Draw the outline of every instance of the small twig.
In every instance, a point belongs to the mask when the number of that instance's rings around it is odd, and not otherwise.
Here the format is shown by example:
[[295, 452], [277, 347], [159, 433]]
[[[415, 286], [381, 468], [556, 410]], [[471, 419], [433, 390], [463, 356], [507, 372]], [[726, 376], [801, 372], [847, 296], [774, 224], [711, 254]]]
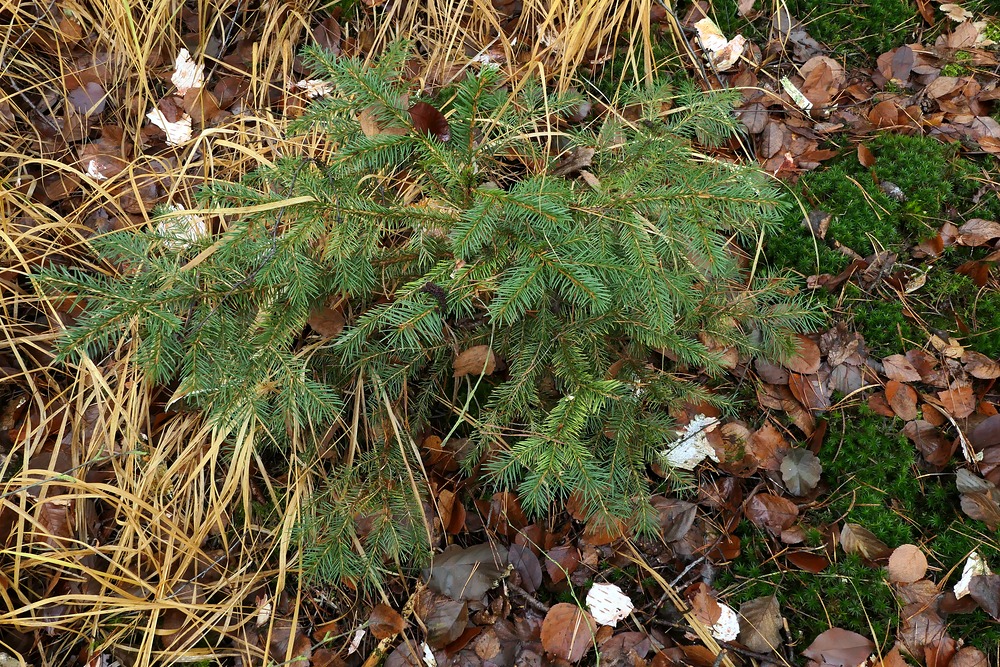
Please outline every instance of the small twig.
[[538, 600], [527, 591], [519, 586], [518, 586], [507, 581], [506, 585], [510, 590], [516, 593], [523, 598], [528, 606], [546, 615], [550, 611], [550, 607]]

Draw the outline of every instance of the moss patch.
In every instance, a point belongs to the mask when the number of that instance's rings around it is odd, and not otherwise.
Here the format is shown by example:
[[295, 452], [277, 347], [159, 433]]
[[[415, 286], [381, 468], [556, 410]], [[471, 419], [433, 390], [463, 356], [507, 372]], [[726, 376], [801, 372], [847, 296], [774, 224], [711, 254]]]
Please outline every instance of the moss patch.
[[[830, 423], [827, 438], [819, 457], [824, 465], [823, 479], [832, 488], [825, 504], [802, 517], [812, 544], [819, 538], [816, 527], [847, 522], [862, 524], [892, 548], [908, 542], [922, 546], [937, 572], [930, 575], [938, 581], [954, 568], [947, 585], [957, 582], [966, 557], [974, 549], [995, 563], [998, 556], [996, 535], [985, 533], [982, 525], [961, 517], [953, 474], [927, 475], [918, 468], [913, 446], [899, 434], [903, 422], [879, 417], [863, 406], [839, 413]], [[795, 569], [772, 557], [776, 546], [765, 534], [744, 520], [738, 533], [743, 541], [743, 553], [719, 580], [720, 586], [728, 586], [729, 602], [736, 605], [752, 598], [777, 593], [794, 638], [807, 643], [829, 627], [842, 627], [870, 636], [885, 650], [893, 645], [900, 611], [883, 568], [870, 567], [855, 556], [846, 556], [838, 549], [838, 559], [819, 575]], [[950, 618], [952, 636], [963, 638], [988, 653], [1000, 644], [1000, 628], [982, 611]]]

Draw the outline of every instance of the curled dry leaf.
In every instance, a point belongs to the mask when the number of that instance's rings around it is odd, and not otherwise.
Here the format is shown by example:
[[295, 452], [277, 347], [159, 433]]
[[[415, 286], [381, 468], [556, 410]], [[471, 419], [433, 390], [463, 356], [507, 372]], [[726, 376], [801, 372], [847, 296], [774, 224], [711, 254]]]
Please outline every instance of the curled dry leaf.
[[425, 102], [417, 102], [409, 108], [409, 113], [414, 129], [421, 133], [428, 134], [442, 142], [447, 142], [450, 138], [450, 127], [447, 120], [443, 114], [433, 106]]
[[870, 531], [859, 524], [851, 523], [845, 523], [840, 535], [843, 548], [848, 554], [856, 554], [868, 560], [878, 560], [886, 558], [890, 555], [891, 551], [888, 546]]
[[995, 379], [1000, 377], [1000, 364], [983, 354], [971, 350], [967, 351], [962, 360], [968, 373], [978, 379]]
[[890, 556], [888, 566], [888, 574], [891, 581], [899, 583], [912, 583], [921, 579], [926, 575], [928, 564], [926, 557], [917, 545], [905, 544], [896, 548]]
[[589, 613], [570, 603], [558, 603], [549, 610], [542, 624], [541, 633], [541, 645], [547, 653], [572, 663], [581, 660], [593, 644], [596, 627], [594, 620]]
[[488, 345], [478, 345], [461, 352], [456, 359], [454, 365], [454, 378], [470, 375], [478, 376], [482, 374], [488, 375], [493, 373], [496, 367], [496, 359], [495, 355]]
[[868, 147], [863, 144], [858, 144], [857, 149], [857, 156], [861, 165], [865, 167], [871, 167], [875, 165], [876, 159], [874, 155]]
[[402, 616], [387, 604], [381, 603], [373, 608], [369, 618], [369, 628], [373, 636], [380, 640], [389, 638], [397, 635], [402, 632], [405, 626], [405, 622]]
[[995, 222], [982, 219], [975, 218], [970, 220], [959, 228], [959, 234], [956, 241], [959, 245], [970, 246], [979, 246], [984, 245], [993, 239], [1000, 238], [1000, 223]]

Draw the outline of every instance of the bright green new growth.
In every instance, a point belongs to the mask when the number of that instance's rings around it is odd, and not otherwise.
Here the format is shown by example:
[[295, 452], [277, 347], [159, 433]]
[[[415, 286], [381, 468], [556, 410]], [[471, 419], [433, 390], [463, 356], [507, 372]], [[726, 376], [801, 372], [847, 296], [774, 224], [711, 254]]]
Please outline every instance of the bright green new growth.
[[[257, 206], [268, 210], [228, 215], [221, 235], [183, 243], [154, 228], [108, 235], [94, 242], [97, 253], [121, 271], [116, 277], [55, 268], [41, 278], [52, 293], [85, 299], [87, 313], [66, 335], [63, 350], [105, 350], [131, 335], [138, 340], [138, 359], [154, 381], [180, 383], [176, 395], [220, 422], [252, 419], [277, 451], [336, 432], [339, 459], [328, 467], [322, 499], [301, 527], [308, 572], [323, 578], [373, 582], [384, 564], [414, 562], [429, 553], [413, 439], [428, 429], [447, 434], [457, 419], [449, 397], [473, 390], [452, 378], [455, 354], [476, 345], [490, 345], [507, 369], [482, 379], [456, 435], [468, 437], [467, 471], [481, 461], [496, 485], [517, 489], [526, 510], [537, 517], [574, 493], [594, 517], [624, 520], [636, 530], [653, 530], [655, 513], [648, 503], [647, 467], [676, 435], [666, 409], [709, 394], [685, 374], [690, 369], [721, 373], [724, 347], [775, 357], [790, 351], [790, 332], [814, 328], [819, 318], [786, 277], [741, 269], [736, 240], [752, 245], [782, 221], [781, 193], [758, 171], [698, 155], [689, 142], [719, 143], [737, 130], [730, 108], [739, 94], [657, 90], [633, 93], [627, 115], [610, 112], [592, 127], [574, 127], [564, 119], [579, 107], [580, 98], [547, 96], [538, 84], [511, 94], [486, 67], [430, 101], [448, 116], [450, 137], [416, 128], [408, 111], [415, 97], [403, 73], [406, 49], [399, 45], [372, 67], [313, 49], [305, 53], [306, 64], [332, 81], [333, 92], [296, 123], [296, 131], [323, 130], [330, 150], [316, 159], [288, 156], [236, 183], [217, 183], [201, 194], [202, 206], [218, 209]], [[342, 299], [348, 326], [328, 341], [305, 328], [312, 308], [332, 297]], [[586, 181], [551, 174], [566, 146], [596, 149]], [[368, 136], [361, 128], [359, 112], [382, 129]], [[184, 266], [214, 243], [214, 250], [189, 269]], [[286, 207], [279, 203], [295, 197], [312, 199]]]

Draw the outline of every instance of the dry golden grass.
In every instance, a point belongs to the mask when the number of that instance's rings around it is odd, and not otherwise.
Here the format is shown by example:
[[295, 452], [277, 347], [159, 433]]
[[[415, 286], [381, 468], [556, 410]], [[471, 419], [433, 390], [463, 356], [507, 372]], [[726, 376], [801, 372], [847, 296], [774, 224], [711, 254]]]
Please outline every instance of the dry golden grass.
[[[0, 206], [0, 527], [9, 535], [0, 553], [0, 651], [22, 659], [32, 650], [47, 664], [67, 664], [83, 651], [95, 656], [107, 651], [126, 664], [141, 666], [219, 658], [235, 653], [253, 661], [292, 661], [303, 593], [292, 530], [315, 486], [314, 473], [289, 451], [287, 479], [271, 480], [255, 446], [258, 424], [245, 422], [227, 433], [210, 427], [196, 415], [163, 413], [168, 393], [139, 376], [131, 360], [134, 345], [129, 340], [105, 357], [53, 364], [57, 333], [73, 313], [37, 292], [28, 276], [43, 264], [73, 262], [88, 265], [87, 240], [97, 234], [147, 224], [154, 201], [191, 206], [193, 189], [210, 180], [232, 180], [282, 154], [320, 151], [316, 137], [284, 138], [285, 117], [275, 106], [297, 78], [294, 55], [316, 23], [316, 0], [202, 3], [61, 0], [53, 3], [0, 4], [0, 81], [0, 133], [3, 191]], [[365, 10], [355, 22], [344, 20], [344, 35], [375, 49], [398, 36], [409, 36], [425, 49], [424, 79], [438, 83], [490, 48], [505, 58], [512, 74], [541, 70], [560, 88], [570, 87], [576, 70], [604, 60], [625, 32], [642, 47], [627, 50], [640, 56], [626, 71], [636, 75], [652, 72], [650, 0], [525, 1], [518, 22], [505, 18], [512, 5], [481, 0], [390, 3]], [[145, 115], [169, 90], [173, 59], [183, 46], [204, 57], [208, 79], [240, 74], [248, 85], [241, 112], [208, 127], [197, 125], [193, 139], [177, 147], [146, 152]], [[117, 167], [107, 179], [89, 174], [81, 148], [100, 134]], [[100, 83], [103, 110], [90, 116], [74, 110], [67, 95], [87, 81]], [[230, 62], [211, 57], [237, 44], [244, 72]], [[254, 502], [274, 507], [266, 526], [259, 524]], [[33, 632], [48, 639], [35, 645]]]

